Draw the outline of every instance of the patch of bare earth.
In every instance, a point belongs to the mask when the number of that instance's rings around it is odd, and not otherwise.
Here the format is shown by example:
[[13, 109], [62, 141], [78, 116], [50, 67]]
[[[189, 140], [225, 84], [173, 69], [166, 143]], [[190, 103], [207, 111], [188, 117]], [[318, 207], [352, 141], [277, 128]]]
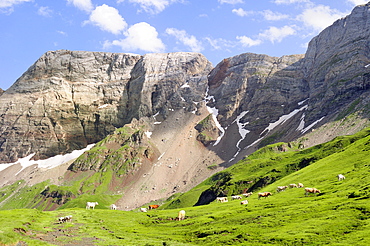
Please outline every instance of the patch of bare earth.
[[[15, 229], [15, 231], [23, 235], [29, 236], [30, 238], [41, 241], [60, 246], [92, 246], [96, 245], [96, 241], [101, 239], [95, 237], [91, 237], [87, 235], [85, 236], [81, 234], [80, 227], [84, 225], [80, 223], [68, 222], [66, 223], [71, 223], [74, 225], [71, 227], [65, 227], [65, 224], [55, 223], [49, 228], [45, 228], [49, 230], [48, 233], [22, 229], [24, 228], [19, 228], [19, 230]], [[24, 242], [18, 242], [18, 246], [25, 246], [28, 245]]]

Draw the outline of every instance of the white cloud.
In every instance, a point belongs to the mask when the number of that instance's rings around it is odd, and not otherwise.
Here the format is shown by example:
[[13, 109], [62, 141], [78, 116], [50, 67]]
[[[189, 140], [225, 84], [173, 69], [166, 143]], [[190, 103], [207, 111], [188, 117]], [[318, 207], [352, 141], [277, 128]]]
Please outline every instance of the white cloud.
[[68, 0], [66, 1], [70, 4], [72, 4], [79, 9], [87, 12], [91, 12], [94, 8], [92, 3], [91, 0]]
[[301, 3], [305, 3], [310, 1], [308, 0], [275, 0], [274, 3], [277, 4], [286, 4]]
[[266, 20], [271, 21], [276, 21], [285, 19], [289, 18], [289, 15], [283, 14], [276, 12], [274, 12], [270, 10], [265, 10], [260, 13], [263, 15]]
[[225, 3], [230, 4], [234, 4], [243, 3], [243, 0], [218, 0], [221, 4]]
[[213, 49], [218, 50], [222, 50], [220, 49], [235, 47], [235, 42], [220, 38], [216, 39], [210, 38], [211, 37], [206, 37], [205, 40], [207, 40], [212, 47]]
[[249, 47], [256, 46], [261, 44], [266, 40], [272, 42], [270, 43], [280, 42], [286, 37], [293, 35], [296, 33], [295, 29], [291, 26], [285, 26], [281, 28], [273, 27], [271, 27], [268, 29], [258, 34], [258, 38], [257, 39], [253, 39], [249, 37], [245, 36], [237, 36], [236, 39], [243, 45], [241, 46]]
[[[171, 4], [177, 2], [181, 1], [182, 0], [127, 0], [131, 3], [134, 3], [139, 5], [145, 12], [153, 14], [156, 14], [161, 12], [167, 7]], [[119, 3], [125, 1], [123, 0], [118, 0], [117, 2]]]
[[320, 31], [332, 24], [333, 22], [342, 17], [346, 15], [346, 13], [343, 13], [335, 9], [332, 9], [328, 6], [320, 5], [318, 5], [313, 7], [305, 9], [302, 14], [298, 16], [298, 20], [302, 21], [305, 25], [315, 30], [316, 31]]
[[64, 36], [68, 36], [68, 34], [66, 32], [62, 31], [58, 31], [56, 32]]
[[294, 28], [290, 26], [285, 26], [281, 28], [273, 27], [271, 27], [263, 32], [259, 34], [260, 39], [268, 40], [272, 43], [276, 42], [274, 41], [280, 42], [286, 37], [292, 35], [294, 35], [296, 32]]
[[233, 9], [232, 12], [233, 13], [237, 15], [242, 17], [250, 15], [254, 13], [253, 11], [247, 11], [241, 8], [237, 8], [239, 9]]
[[195, 36], [187, 34], [187, 32], [183, 30], [179, 30], [175, 28], [167, 28], [166, 31], [166, 33], [173, 36], [186, 46], [188, 46], [192, 52], [199, 52], [203, 50], [203, 48], [201, 42], [197, 40]]
[[90, 23], [94, 25], [99, 27], [101, 30], [110, 32], [114, 34], [119, 34], [123, 32], [127, 27], [127, 24], [124, 19], [119, 13], [118, 10], [105, 4], [102, 5], [97, 7], [96, 8], [96, 9], [92, 11], [88, 21], [84, 22], [86, 23]]
[[13, 7], [13, 5], [20, 4], [24, 2], [29, 2], [33, 0], [0, 0], [0, 8], [6, 8]]
[[53, 12], [49, 7], [47, 7], [41, 6], [38, 10], [38, 12], [37, 13], [42, 16], [47, 17], [51, 17], [51, 16]]
[[367, 0], [347, 0], [348, 2], [356, 6], [359, 5], [365, 4], [369, 1]]
[[158, 33], [154, 27], [145, 22], [141, 22], [134, 25], [129, 28], [125, 34], [126, 38], [121, 40], [115, 40], [112, 42], [106, 41], [103, 48], [107, 48], [112, 45], [119, 46], [125, 52], [135, 51], [140, 50], [147, 52], [162, 52], [165, 50], [165, 46], [162, 41], [158, 37]]
[[246, 36], [237, 36], [236, 39], [238, 39], [243, 46], [248, 47], [256, 46], [261, 44], [262, 42], [263, 41], [258, 39], [254, 40]]

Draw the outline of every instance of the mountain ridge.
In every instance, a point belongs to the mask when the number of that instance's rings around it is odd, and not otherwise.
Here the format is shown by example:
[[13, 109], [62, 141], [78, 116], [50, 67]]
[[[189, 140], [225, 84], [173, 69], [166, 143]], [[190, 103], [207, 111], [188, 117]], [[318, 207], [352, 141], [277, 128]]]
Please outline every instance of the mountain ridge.
[[[370, 107], [369, 95], [370, 75], [369, 39], [370, 33], [369, 3], [355, 8], [350, 15], [335, 22], [311, 41], [305, 55], [290, 55], [279, 57], [271, 57], [267, 55], [246, 53], [225, 59], [213, 68], [210, 62], [201, 54], [184, 52], [174, 53], [138, 55], [119, 53], [59, 50], [47, 52], [37, 61], [7, 90], [0, 97], [0, 163], [10, 163], [35, 152], [34, 161], [69, 152], [103, 140], [122, 127], [133, 126], [149, 134], [140, 135], [158, 151], [157, 157], [147, 164], [145, 171], [132, 173], [138, 179], [132, 180], [130, 174], [123, 177], [133, 181], [126, 187], [120, 187], [124, 193], [118, 204], [126, 209], [132, 209], [152, 200], [162, 199], [179, 192], [187, 191], [209, 176], [232, 165], [262, 147], [272, 143], [297, 141], [304, 147], [309, 147], [332, 139], [337, 136], [355, 133], [369, 125]], [[63, 180], [71, 171], [64, 170], [58, 179]], [[30, 177], [32, 171], [26, 170], [22, 177]], [[72, 171], [82, 173], [88, 170], [81, 168]], [[11, 172], [15, 179], [20, 178], [15, 170]]]

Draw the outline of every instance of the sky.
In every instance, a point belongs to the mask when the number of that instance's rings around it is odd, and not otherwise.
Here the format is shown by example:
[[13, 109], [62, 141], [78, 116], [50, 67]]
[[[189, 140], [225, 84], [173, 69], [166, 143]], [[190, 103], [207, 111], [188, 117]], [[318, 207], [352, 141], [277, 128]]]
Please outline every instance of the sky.
[[279, 57], [285, 55], [304, 54], [311, 39], [336, 20], [349, 14], [356, 5], [365, 4], [368, 0], [197, 0], [41, 0], [0, 0], [0, 88], [6, 90], [40, 57], [46, 52], [60, 49], [90, 51], [143, 54], [152, 53], [183, 52], [201, 52], [215, 67], [222, 59], [249, 52]]

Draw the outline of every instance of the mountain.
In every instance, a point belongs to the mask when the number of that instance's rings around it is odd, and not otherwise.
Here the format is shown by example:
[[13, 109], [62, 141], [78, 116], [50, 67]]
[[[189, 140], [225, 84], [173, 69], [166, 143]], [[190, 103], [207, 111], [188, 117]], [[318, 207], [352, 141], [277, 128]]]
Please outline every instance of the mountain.
[[[28, 156], [36, 162], [84, 148], [92, 144], [96, 145], [74, 161], [59, 167], [57, 172], [34, 167], [23, 168], [21, 163], [9, 166], [0, 173], [0, 185], [8, 185], [20, 179], [27, 179], [26, 185], [34, 185], [48, 180], [52, 185], [67, 186], [78, 181], [78, 189], [69, 198], [77, 198], [85, 194], [107, 193], [121, 197], [117, 202], [121, 208], [132, 209], [148, 202], [167, 198], [173, 194], [189, 190], [211, 175], [232, 165], [264, 146], [279, 142], [297, 142], [302, 149], [331, 140], [337, 136], [355, 133], [369, 125], [370, 61], [369, 53], [370, 19], [370, 3], [356, 7], [350, 15], [333, 23], [310, 42], [305, 55], [289, 55], [281, 57], [247, 53], [225, 59], [214, 67], [203, 55], [196, 53], [149, 54], [143, 55], [60, 50], [47, 52], [28, 69], [11, 87], [0, 95], [0, 163], [11, 163]], [[53, 192], [55, 203], [63, 188], [56, 188], [55, 192], [44, 191], [49, 198]], [[61, 205], [66, 204], [68, 199], [64, 197]]]

